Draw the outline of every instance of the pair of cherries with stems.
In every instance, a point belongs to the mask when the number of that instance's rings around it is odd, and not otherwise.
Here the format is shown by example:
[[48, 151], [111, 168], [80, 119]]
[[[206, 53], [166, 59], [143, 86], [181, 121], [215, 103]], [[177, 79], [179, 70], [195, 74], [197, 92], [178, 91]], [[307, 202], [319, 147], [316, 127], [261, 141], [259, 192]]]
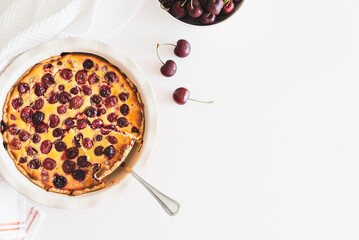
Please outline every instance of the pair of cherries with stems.
[[[170, 77], [171, 77], [175, 74], [177, 70], [177, 66], [175, 62], [172, 60], [168, 60], [164, 63], [160, 58], [158, 50], [160, 46], [168, 45], [176, 47], [174, 49], [174, 51], [175, 55], [182, 58], [186, 57], [190, 54], [191, 50], [191, 46], [187, 40], [181, 39], [179, 40], [178, 40], [176, 45], [174, 44], [157, 44], [156, 50], [157, 56], [160, 61], [162, 64], [160, 70], [163, 76]], [[179, 88], [178, 88], [174, 91], [173, 96], [174, 101], [178, 104], [183, 105], [189, 100], [205, 103], [213, 103], [213, 101], [208, 102], [196, 100], [196, 99], [189, 98], [190, 94], [189, 90], [183, 87]]]

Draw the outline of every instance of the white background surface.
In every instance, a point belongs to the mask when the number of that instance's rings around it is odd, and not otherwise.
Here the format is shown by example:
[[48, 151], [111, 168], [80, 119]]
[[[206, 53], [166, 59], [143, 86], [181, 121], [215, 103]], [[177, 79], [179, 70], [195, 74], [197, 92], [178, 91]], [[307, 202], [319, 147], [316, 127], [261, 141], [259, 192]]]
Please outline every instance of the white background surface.
[[[59, 239], [231, 239], [359, 239], [359, 207], [359, 161], [359, 116], [358, 112], [359, 62], [359, 2], [352, 0], [313, 0], [295, 1], [281, 0], [271, 1], [259, 0], [255, 1], [247, 0], [238, 14], [229, 21], [212, 28], [193, 28], [172, 21], [159, 7], [156, 0], [148, 0], [134, 19], [106, 42], [126, 53], [141, 66], [153, 84], [158, 99], [160, 114], [159, 140], [151, 161], [142, 175], [149, 182], [181, 203], [182, 207], [177, 217], [169, 217], [139, 183], [134, 183], [120, 197], [88, 210], [68, 211], [40, 207], [47, 214], [35, 236], [36, 240]], [[171, 58], [177, 62], [179, 72], [171, 79], [163, 77], [159, 74], [160, 63], [156, 58], [155, 49], [156, 43], [176, 42], [180, 38], [186, 38], [192, 45], [192, 54], [186, 59], [176, 59], [170, 47], [162, 47], [161, 54], [164, 59]], [[216, 101], [212, 105], [189, 103], [183, 106], [176, 105], [171, 98], [172, 90], [182, 86], [188, 87], [192, 97]]]

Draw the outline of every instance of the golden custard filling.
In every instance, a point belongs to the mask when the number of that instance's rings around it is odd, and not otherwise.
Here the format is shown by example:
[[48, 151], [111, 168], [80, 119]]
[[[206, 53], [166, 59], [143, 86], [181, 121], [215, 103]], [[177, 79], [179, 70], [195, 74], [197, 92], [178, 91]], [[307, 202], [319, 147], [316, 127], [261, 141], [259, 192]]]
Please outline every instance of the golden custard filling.
[[11, 89], [6, 99], [3, 110], [3, 118], [1, 123], [4, 146], [20, 172], [37, 185], [49, 191], [72, 195], [76, 195], [96, 190], [106, 186], [102, 179], [122, 163], [132, 148], [136, 141], [141, 141], [144, 129], [144, 120], [143, 105], [136, 87], [118, 68], [99, 56], [86, 53], [64, 53], [59, 56], [52, 57], [37, 64], [24, 73]]

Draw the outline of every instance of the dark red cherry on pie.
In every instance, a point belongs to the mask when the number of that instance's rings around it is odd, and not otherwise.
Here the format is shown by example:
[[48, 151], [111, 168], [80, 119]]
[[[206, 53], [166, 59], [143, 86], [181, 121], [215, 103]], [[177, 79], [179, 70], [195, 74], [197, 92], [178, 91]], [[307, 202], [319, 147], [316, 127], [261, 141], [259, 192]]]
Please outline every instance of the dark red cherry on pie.
[[53, 184], [56, 188], [60, 189], [66, 186], [67, 185], [67, 181], [66, 177], [60, 175], [56, 175], [53, 180]]
[[97, 116], [100, 116], [106, 113], [106, 109], [104, 108], [98, 108], [97, 112]]
[[38, 124], [42, 123], [45, 117], [45, 114], [40, 111], [36, 111], [33, 115], [32, 117], [32, 121], [34, 124]]
[[95, 94], [91, 96], [90, 100], [92, 104], [97, 105], [101, 104], [102, 100], [101, 96], [97, 94]]
[[129, 124], [128, 120], [125, 118], [124, 117], [120, 117], [117, 121], [117, 125], [121, 128], [127, 127]]
[[93, 141], [89, 138], [84, 138], [82, 141], [82, 143], [83, 147], [87, 149], [91, 149], [93, 146]]
[[17, 126], [16, 124], [13, 124], [9, 126], [8, 129], [9, 133], [12, 135], [17, 135], [21, 132], [20, 131]]
[[105, 107], [106, 106], [108, 108], [110, 108], [116, 106], [118, 101], [116, 96], [110, 96], [108, 97], [104, 100]]
[[111, 122], [116, 122], [117, 118], [118, 120], [118, 115], [115, 113], [110, 113], [107, 117], [108, 121]]
[[18, 86], [18, 90], [20, 94], [21, 95], [25, 93], [30, 90], [30, 85], [27, 83], [20, 83]]
[[58, 85], [58, 90], [60, 91], [64, 91], [65, 89], [64, 85]]
[[87, 167], [91, 166], [91, 163], [88, 161], [86, 156], [79, 156], [77, 159], [77, 165], [80, 167]]
[[19, 159], [19, 163], [26, 163], [27, 162], [27, 158], [25, 157], [20, 157]]
[[87, 72], [85, 70], [81, 70], [77, 72], [75, 76], [75, 78], [78, 84], [85, 84], [87, 80]]
[[103, 85], [105, 86], [101, 86], [100, 89], [100, 95], [105, 98], [106, 97], [110, 96], [111, 94], [111, 90], [109, 86]]
[[106, 147], [103, 152], [105, 156], [109, 159], [111, 159], [115, 156], [116, 152], [115, 147], [111, 145], [107, 147]]
[[82, 87], [82, 91], [85, 95], [90, 96], [92, 94], [92, 90], [89, 86], [85, 85]]
[[21, 111], [20, 116], [23, 121], [27, 123], [30, 123], [32, 119], [33, 112], [30, 107], [24, 107]]
[[47, 154], [51, 151], [52, 147], [52, 145], [51, 141], [47, 140], [45, 140], [41, 143], [40, 147], [40, 151], [44, 154]]
[[97, 112], [96, 108], [95, 108], [91, 106], [89, 107], [87, 107], [84, 112], [84, 113], [87, 117], [92, 118], [97, 116]]
[[76, 96], [72, 98], [70, 102], [70, 108], [74, 109], [78, 109], [79, 108], [83, 105], [84, 101], [84, 98], [81, 96]]
[[92, 60], [88, 59], [86, 59], [83, 63], [83, 65], [84, 69], [88, 70], [92, 68], [94, 66], [94, 62]]
[[40, 168], [41, 164], [40, 160], [38, 159], [34, 159], [32, 160], [28, 163], [28, 167], [31, 169], [36, 169]]
[[103, 139], [102, 135], [98, 134], [94, 136], [94, 140], [97, 141], [101, 141]]
[[66, 118], [64, 124], [65, 122], [65, 126], [69, 128], [73, 128], [75, 125], [74, 119], [72, 118]]
[[106, 139], [107, 139], [109, 143], [114, 144], [118, 143], [118, 141], [116, 137], [114, 136], [107, 136]]
[[83, 181], [85, 179], [86, 175], [85, 171], [81, 169], [76, 169], [78, 170], [74, 170], [72, 173], [73, 178], [78, 181]]
[[120, 112], [125, 116], [128, 115], [130, 110], [127, 104], [122, 104], [120, 108]]
[[43, 165], [43, 167], [47, 170], [51, 170], [55, 168], [56, 166], [56, 161], [51, 158], [45, 158], [42, 165]]
[[23, 104], [23, 99], [19, 97], [18, 98], [14, 98], [11, 102], [11, 106], [12, 105], [14, 109], [16, 109], [20, 108]]
[[103, 127], [103, 121], [100, 119], [96, 119], [92, 122], [91, 127], [93, 129], [98, 129], [102, 127]]
[[79, 153], [78, 149], [76, 148], [78, 147], [70, 147], [72, 148], [68, 148], [65, 153], [65, 156], [69, 159], [73, 159], [77, 157]]
[[62, 114], [66, 113], [67, 109], [65, 105], [61, 105], [57, 107], [57, 113]]
[[76, 167], [76, 163], [70, 160], [67, 160], [63, 162], [62, 167], [63, 171], [67, 174], [71, 174], [75, 169]]
[[44, 100], [42, 98], [38, 98], [37, 101], [36, 99], [32, 107], [34, 110], [40, 110], [44, 105]]
[[73, 76], [73, 74], [71, 70], [69, 69], [63, 69], [60, 71], [60, 75], [63, 79], [68, 80], [70, 80]]
[[30, 138], [30, 134], [25, 130], [21, 130], [19, 134], [19, 139], [24, 142], [28, 140]]
[[52, 128], [54, 128], [58, 126], [60, 122], [60, 120], [59, 116], [58, 116], [55, 114], [51, 114], [49, 117], [49, 126]]
[[75, 124], [74, 120], [72, 119], [74, 118], [67, 118], [66, 120], [65, 118], [64, 124], [67, 129], [73, 128]]
[[77, 122], [77, 128], [80, 130], [86, 128], [86, 127], [88, 124], [86, 119], [78, 119]]
[[135, 133], [139, 133], [139, 129], [136, 127], [132, 127], [131, 130], [131, 132]]
[[22, 146], [21, 141], [18, 139], [17, 138], [13, 138], [10, 144], [11, 148], [15, 150], [20, 150]]
[[51, 92], [50, 96], [48, 100], [48, 101], [50, 104], [54, 104], [58, 102], [59, 98], [59, 96], [58, 92]]
[[30, 156], [34, 157], [37, 156], [38, 152], [36, 149], [30, 146], [27, 146], [25, 149], [27, 154]]
[[35, 129], [36, 133], [44, 133], [48, 131], [48, 125], [44, 123], [39, 123], [41, 124], [35, 125]]
[[74, 87], [70, 89], [70, 93], [74, 95], [78, 94], [80, 92], [80, 88], [77, 86]]
[[46, 87], [44, 88], [47, 88], [52, 85], [55, 84], [55, 80], [53, 76], [51, 75], [53, 74], [48, 73], [44, 75], [43, 76], [41, 79], [42, 84]]
[[64, 91], [60, 93], [59, 98], [60, 103], [64, 104], [68, 103], [71, 99], [71, 94], [65, 91]]
[[104, 148], [103, 146], [97, 146], [94, 150], [94, 154], [97, 156], [101, 156], [103, 154]]
[[94, 73], [92, 74], [88, 77], [88, 83], [91, 85], [96, 83], [99, 82], [99, 77]]
[[53, 65], [51, 63], [47, 63], [49, 64], [45, 64], [43, 67], [43, 69], [46, 73], [46, 71], [50, 71], [50, 73], [53, 69]]
[[100, 131], [102, 135], [107, 135], [112, 132], [111, 131], [111, 130], [103, 128], [101, 128]]
[[61, 152], [65, 151], [67, 147], [66, 143], [62, 141], [57, 141], [54, 145], [54, 146], [56, 150], [56, 151]]
[[41, 140], [41, 139], [40, 135], [35, 133], [32, 137], [33, 144], [34, 142], [35, 144], [40, 142]]
[[39, 96], [39, 97], [44, 95], [46, 91], [46, 90], [45, 86], [41, 83], [36, 83], [34, 86], [34, 91], [37, 96]]
[[64, 134], [64, 130], [60, 128], [55, 128], [53, 131], [53, 137], [58, 138], [63, 136]]
[[118, 96], [121, 101], [125, 102], [129, 97], [129, 93], [122, 92], [122, 94], [121, 92]]
[[110, 71], [106, 73], [104, 77], [107, 82], [112, 83], [117, 82], [118, 80], [118, 78], [115, 72], [111, 71]]

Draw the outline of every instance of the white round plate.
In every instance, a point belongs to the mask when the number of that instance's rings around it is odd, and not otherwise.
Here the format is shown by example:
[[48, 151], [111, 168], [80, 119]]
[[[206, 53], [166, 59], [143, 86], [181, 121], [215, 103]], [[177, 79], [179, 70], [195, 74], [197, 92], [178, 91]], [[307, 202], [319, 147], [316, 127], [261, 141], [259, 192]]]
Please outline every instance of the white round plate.
[[[104, 43], [87, 39], [70, 38], [66, 39], [53, 40], [38, 46], [24, 53], [13, 61], [6, 69], [0, 78], [1, 85], [0, 94], [0, 108], [2, 109], [7, 94], [13, 85], [25, 71], [37, 63], [52, 56], [58, 55], [64, 52], [84, 52], [96, 54], [106, 59], [123, 71], [137, 87], [144, 104], [145, 126], [145, 130], [142, 147], [136, 144], [126, 159], [126, 164], [131, 167], [137, 172], [141, 172], [149, 159], [156, 142], [158, 125], [158, 111], [156, 99], [154, 92], [147, 78], [140, 68], [130, 59], [118, 50]], [[18, 171], [14, 163], [3, 147], [0, 147], [0, 173], [15, 189], [28, 198], [46, 206], [57, 208], [72, 209], [88, 208], [117, 196], [134, 180], [131, 177], [127, 178], [124, 170], [120, 167], [111, 174], [105, 180], [108, 185], [106, 188], [77, 196], [70, 196], [46, 191], [34, 184]]]

